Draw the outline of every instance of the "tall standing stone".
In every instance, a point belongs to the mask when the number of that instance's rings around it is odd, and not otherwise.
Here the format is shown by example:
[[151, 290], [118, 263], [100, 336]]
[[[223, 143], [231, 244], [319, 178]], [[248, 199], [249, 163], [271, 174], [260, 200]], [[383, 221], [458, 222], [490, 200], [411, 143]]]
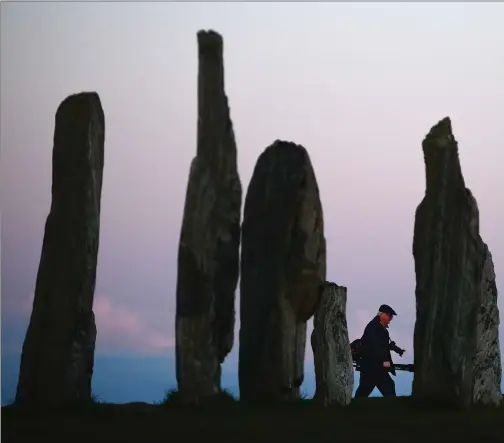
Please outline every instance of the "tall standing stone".
[[199, 51], [198, 96], [198, 119], [197, 154], [191, 164], [179, 246], [176, 317], [176, 372], [180, 397], [183, 402], [200, 403], [220, 392], [221, 364], [232, 348], [235, 313], [234, 308], [235, 294], [239, 273], [240, 218], [242, 189], [237, 169], [237, 149], [227, 99], [224, 90], [223, 43], [221, 35], [212, 31], [201, 31], [197, 34]]
[[354, 380], [353, 362], [348, 332], [346, 315], [347, 293], [347, 288], [327, 281], [322, 287], [322, 294], [314, 316], [314, 327], [311, 337], [311, 342], [314, 358], [316, 385], [315, 401], [325, 406], [334, 405], [347, 406], [351, 402]]
[[501, 383], [501, 366], [498, 333], [499, 317], [494, 269], [490, 252], [479, 235], [479, 210], [475, 199], [470, 190], [466, 188], [459, 161], [457, 142], [453, 135], [449, 118], [445, 118], [433, 127], [422, 143], [426, 168], [426, 193], [416, 212], [413, 247], [416, 277], [416, 298], [417, 312], [414, 336], [415, 364], [413, 395], [418, 398], [435, 399], [466, 407], [476, 403], [497, 405], [502, 402]]
[[56, 113], [53, 152], [52, 202], [46, 224], [31, 317], [23, 346], [16, 398], [16, 403], [30, 405], [50, 405], [90, 399], [96, 334], [93, 304], [99, 243], [100, 209], [104, 155], [105, 119], [98, 93], [80, 93], [68, 97], [61, 103]]
[[299, 388], [303, 380], [306, 337], [306, 322], [314, 313], [319, 297], [319, 287], [325, 280], [326, 264], [322, 209], [317, 182], [308, 153], [303, 147], [292, 143], [276, 141], [262, 153], [257, 162], [247, 191], [242, 228], [240, 326], [239, 372], [240, 398], [246, 401], [290, 400], [299, 397]]

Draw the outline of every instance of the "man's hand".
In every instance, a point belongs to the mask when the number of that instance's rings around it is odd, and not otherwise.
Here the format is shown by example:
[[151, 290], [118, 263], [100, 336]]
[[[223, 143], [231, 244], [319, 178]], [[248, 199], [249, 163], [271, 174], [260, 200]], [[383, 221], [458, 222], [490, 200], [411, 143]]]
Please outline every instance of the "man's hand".
[[389, 347], [390, 345], [390, 350], [394, 351], [395, 352], [402, 357], [405, 351], [405, 350], [398, 347], [395, 342], [391, 341]]
[[391, 364], [390, 365], [390, 361], [386, 361], [383, 363], [383, 367], [388, 368], [390, 368]]

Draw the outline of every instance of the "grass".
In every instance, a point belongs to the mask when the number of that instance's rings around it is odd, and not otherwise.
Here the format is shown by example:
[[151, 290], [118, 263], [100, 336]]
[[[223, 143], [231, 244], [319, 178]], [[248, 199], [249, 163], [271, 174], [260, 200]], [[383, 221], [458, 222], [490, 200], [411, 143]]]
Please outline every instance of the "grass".
[[[230, 391], [226, 390], [222, 390], [219, 394], [209, 400], [209, 404], [213, 406], [216, 405], [223, 405], [236, 404], [237, 400]], [[178, 392], [175, 388], [166, 392], [165, 396], [160, 405], [166, 406], [173, 405], [180, 405], [181, 403]]]
[[163, 402], [157, 405], [143, 403], [111, 404], [99, 402], [56, 410], [31, 411], [13, 407], [2, 408], [2, 443], [20, 443], [44, 440], [96, 443], [101, 442], [169, 443], [202, 440], [213, 440], [221, 443], [276, 442], [285, 441], [289, 443], [348, 442], [399, 442], [403, 443], [471, 440], [489, 442], [504, 442], [504, 408], [492, 409], [477, 408], [470, 411], [459, 411], [415, 405], [409, 397], [399, 397], [394, 399], [376, 398], [354, 400], [348, 408], [329, 407], [324, 409], [307, 399], [290, 404], [249, 407], [239, 402], [226, 392], [215, 401], [202, 407], [182, 406], [178, 400], [176, 391], [168, 391]]

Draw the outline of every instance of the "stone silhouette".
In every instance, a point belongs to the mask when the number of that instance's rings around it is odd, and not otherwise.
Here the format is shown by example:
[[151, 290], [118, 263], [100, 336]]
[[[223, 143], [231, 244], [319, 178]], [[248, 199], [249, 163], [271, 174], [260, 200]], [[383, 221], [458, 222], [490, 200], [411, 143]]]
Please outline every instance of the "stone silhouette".
[[93, 372], [96, 329], [93, 311], [93, 304], [99, 243], [100, 209], [104, 155], [105, 119], [99, 96], [93, 92], [85, 92], [67, 97], [60, 105], [56, 113], [53, 152], [52, 203], [46, 223], [40, 263], [37, 278], [32, 313], [23, 346], [16, 398], [18, 404], [46, 406], [88, 400], [91, 396], [91, 380]]
[[445, 118], [433, 127], [422, 143], [426, 168], [426, 193], [416, 211], [414, 232], [413, 253], [415, 259], [417, 312], [414, 336], [415, 364], [413, 395], [418, 398], [435, 399], [467, 408], [475, 403], [496, 405], [502, 402], [501, 383], [501, 366], [498, 335], [499, 317], [494, 269], [491, 254], [479, 235], [479, 210], [475, 199], [470, 190], [466, 188], [459, 161], [458, 145], [453, 135], [449, 118]]
[[277, 140], [261, 154], [256, 164], [246, 197], [242, 230], [241, 275], [239, 374], [240, 398], [248, 402], [286, 400], [296, 399], [299, 395], [299, 387], [303, 381], [306, 338], [306, 322], [314, 313], [319, 297], [319, 287], [325, 280], [326, 264], [322, 209], [317, 182], [308, 153], [302, 146]]
[[186, 403], [202, 403], [220, 392], [221, 363], [232, 348], [235, 313], [234, 308], [235, 294], [239, 273], [240, 218], [242, 192], [237, 167], [237, 149], [226, 96], [224, 89], [223, 42], [220, 35], [212, 31], [201, 31], [197, 33], [199, 53], [197, 154], [191, 164], [179, 246], [176, 315], [176, 370], [180, 399]]
[[316, 386], [315, 401], [325, 406], [333, 404], [343, 406], [349, 405], [352, 397], [354, 379], [353, 364], [346, 317], [347, 288], [327, 281], [321, 288], [322, 294], [314, 316], [314, 327], [311, 337], [311, 344], [313, 351], [315, 368]]

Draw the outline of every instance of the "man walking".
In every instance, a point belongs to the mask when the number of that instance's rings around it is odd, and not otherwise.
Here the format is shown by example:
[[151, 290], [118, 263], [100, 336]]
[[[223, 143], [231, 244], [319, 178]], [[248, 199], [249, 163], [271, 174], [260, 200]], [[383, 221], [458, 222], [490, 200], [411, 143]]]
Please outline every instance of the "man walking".
[[394, 316], [398, 314], [388, 305], [381, 305], [377, 316], [371, 320], [365, 329], [361, 340], [362, 344], [362, 357], [360, 363], [360, 382], [355, 397], [368, 397], [376, 386], [384, 397], [396, 397], [395, 384], [389, 373], [395, 375], [395, 371], [391, 356], [391, 350], [393, 350], [401, 356], [405, 351], [397, 347], [394, 342], [390, 341], [389, 333], [387, 329]]

